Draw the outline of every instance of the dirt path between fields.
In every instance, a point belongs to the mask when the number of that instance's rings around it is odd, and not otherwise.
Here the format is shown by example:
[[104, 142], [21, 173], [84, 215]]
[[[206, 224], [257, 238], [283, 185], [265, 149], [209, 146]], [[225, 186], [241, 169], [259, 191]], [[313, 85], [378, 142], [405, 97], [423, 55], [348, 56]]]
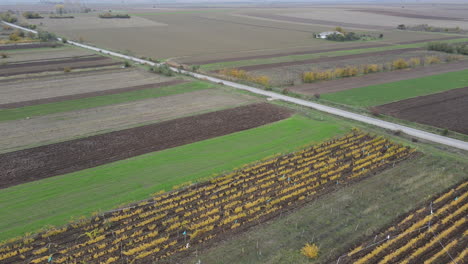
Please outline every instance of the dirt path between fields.
[[0, 155], [0, 189], [32, 181], [85, 169], [147, 153], [175, 147], [256, 127], [284, 119], [290, 116], [293, 112], [284, 108], [265, 103], [260, 103], [246, 106], [177, 119], [155, 124], [113, 132], [81, 139], [64, 142]]
[[230, 108], [258, 101], [257, 98], [242, 94], [235, 94], [216, 89], [208, 89], [193, 92], [148, 99], [107, 106], [35, 117], [27, 119], [4, 122], [0, 122], [0, 152], [7, 152], [29, 147], [59, 142], [127, 128], [139, 125], [160, 122], [176, 118]]
[[77, 94], [47, 98], [34, 100], [24, 101], [6, 104], [0, 104], [0, 109], [10, 109], [28, 106], [50, 103], [66, 101], [92, 97], [116, 94], [127, 92], [156, 88], [180, 84], [188, 82], [183, 80], [175, 80], [159, 83], [154, 83], [129, 87], [112, 89], [101, 91]]
[[410, 79], [456, 71], [464, 70], [468, 68], [468, 60], [460, 61], [461, 62], [448, 63], [403, 70], [370, 74], [356, 77], [327, 81], [288, 87], [288, 89], [294, 92], [307, 95], [331, 93], [362, 87]]
[[445, 128], [468, 135], [468, 115], [466, 114], [468, 111], [468, 87], [456, 89], [440, 93], [403, 100], [375, 107], [377, 110], [385, 114], [393, 116], [402, 119], [429, 125], [434, 127]]
[[406, 48], [404, 49], [392, 50], [373, 52], [358, 54], [345, 55], [341, 56], [325, 57], [296, 61], [266, 64], [254, 65], [249, 66], [237, 67], [239, 69], [247, 71], [251, 71], [290, 66], [326, 62], [339, 61], [347, 59], [360, 58], [376, 56], [391, 55], [395, 55], [410, 51], [423, 50], [423, 48]]

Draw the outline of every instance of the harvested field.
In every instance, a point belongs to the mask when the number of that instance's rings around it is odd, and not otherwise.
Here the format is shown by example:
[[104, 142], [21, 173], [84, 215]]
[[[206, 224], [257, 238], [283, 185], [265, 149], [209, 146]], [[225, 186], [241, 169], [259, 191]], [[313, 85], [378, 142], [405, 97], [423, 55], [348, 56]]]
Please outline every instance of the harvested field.
[[381, 26], [365, 24], [349, 23], [345, 22], [341, 22], [329, 20], [314, 19], [308, 18], [295, 17], [284, 15], [271, 14], [253, 13], [246, 14], [253, 17], [257, 17], [275, 20], [291, 22], [303, 23], [319, 25], [323, 25], [333, 27], [339, 26], [349, 28], [367, 29], [374, 30], [379, 30], [394, 29], [386, 26]]
[[107, 57], [99, 56], [91, 56], [89, 57], [85, 57], [69, 59], [51, 60], [45, 60], [41, 62], [37, 61], [28, 63], [19, 63], [3, 65], [0, 65], [0, 77], [27, 74], [39, 73], [43, 72], [64, 71], [64, 68], [69, 67], [71, 70], [76, 69], [82, 69], [99, 67], [112, 66], [123, 64], [121, 62], [117, 62]]
[[3, 51], [9, 56], [6, 58], [0, 60], [3, 62], [9, 63], [20, 62], [35, 61], [39, 60], [58, 59], [62, 58], [65, 59], [69, 59], [74, 57], [79, 56], [93, 55], [94, 53], [84, 49], [80, 49], [72, 47], [66, 46], [62, 47], [52, 48], [32, 49], [16, 50], [11, 50]]
[[171, 120], [155, 124], [138, 127], [85, 138], [8, 153], [0, 155], [0, 189], [32, 181], [85, 169], [147, 153], [174, 147], [256, 127], [284, 119], [291, 116], [292, 112], [280, 107], [265, 103], [255, 104], [188, 117]]
[[402, 17], [413, 18], [421, 19], [440, 20], [446, 20], [461, 21], [465, 21], [465, 19], [463, 18], [446, 17], [442, 16], [435, 16], [422, 14], [408, 13], [401, 12], [389, 10], [385, 10], [365, 9], [359, 9], [355, 10], [350, 10], [356, 12], [360, 12], [376, 14], [390, 16]]
[[126, 69], [114, 69], [80, 72], [72, 72], [55, 76], [48, 75], [39, 77], [24, 78], [5, 80], [0, 81], [2, 88], [0, 91], [0, 105], [7, 105], [25, 101], [40, 100], [50, 98], [66, 96], [72, 96], [76, 94], [90, 93], [130, 87], [171, 81], [171, 78], [155, 74], [149, 73], [143, 70], [138, 70], [134, 68]]
[[[284, 56], [297, 55], [301, 55], [315, 53], [329, 52], [347, 50], [352, 50], [357, 48], [355, 47], [350, 47], [346, 48], [338, 48], [318, 50], [317, 49], [313, 50], [298, 51], [294, 51], [285, 53], [279, 53], [263, 55], [254, 55], [250, 56], [238, 57], [223, 59], [216, 59], [200, 61], [195, 61], [187, 62], [190, 64], [199, 65], [215, 63], [221, 62], [225, 62], [245, 60], [258, 59], [267, 58], [271, 58]], [[360, 46], [359, 48], [366, 48], [381, 47], [388, 46], [391, 44], [371, 44], [369, 45]]]
[[[430, 204], [412, 212], [404, 217], [376, 236], [368, 237], [366, 242], [359, 246], [352, 249], [340, 258], [340, 263], [346, 264], [351, 263], [367, 264], [374, 263], [403, 263], [408, 264], [431, 263], [465, 263], [468, 256], [468, 238], [467, 234], [468, 226], [467, 214], [468, 210], [468, 183], [466, 181], [447, 192], [435, 198]], [[329, 264], [335, 261], [330, 259]]]
[[56, 47], [61, 46], [60, 44], [52, 43], [29, 43], [25, 44], [14, 44], [4, 45], [0, 45], [0, 51], [9, 50], [28, 49], [39, 48]]
[[445, 92], [412, 98], [383, 105], [377, 106], [376, 109], [383, 114], [390, 115], [402, 119], [433, 126], [435, 127], [444, 128], [468, 135], [468, 115], [466, 114], [468, 111], [468, 87], [451, 90]]
[[87, 98], [91, 97], [108, 95], [117, 94], [127, 92], [136, 91], [155, 88], [173, 85], [179, 84], [187, 82], [182, 80], [174, 80], [165, 82], [148, 84], [123, 88], [109, 89], [109, 90], [84, 93], [77, 94], [65, 96], [54, 97], [34, 100], [17, 102], [16, 103], [2, 104], [0, 105], [0, 109], [10, 109], [28, 106], [43, 104], [73, 100]]
[[423, 48], [405, 48], [407, 49], [392, 50], [373, 52], [358, 54], [346, 55], [342, 56], [328, 57], [318, 58], [305, 60], [268, 64], [254, 65], [250, 66], [238, 67], [238, 69], [249, 71], [261, 70], [266, 69], [292, 66], [297, 65], [317, 63], [340, 61], [347, 59], [359, 58], [380, 56], [393, 55], [397, 55], [406, 52], [412, 51], [423, 50]]
[[361, 76], [328, 81], [292, 86], [287, 88], [294, 92], [307, 95], [332, 93], [362, 87], [379, 84], [387, 83], [404, 80], [422, 77], [463, 70], [468, 67], [468, 61], [464, 61], [435, 65], [431, 66], [388, 72], [375, 73]]
[[[111, 260], [117, 263], [132, 261], [139, 263], [165, 262], [168, 257], [188, 256], [199, 247], [228, 237], [257, 225], [329, 192], [333, 191], [339, 186], [358, 181], [391, 166], [395, 163], [413, 156], [414, 149], [395, 144], [381, 137], [376, 137], [356, 131], [343, 137], [290, 154], [280, 156], [197, 185], [155, 197], [126, 209], [118, 210], [77, 222], [66, 227], [43, 232], [31, 238], [27, 249], [18, 254], [14, 249], [21, 247], [22, 240], [1, 247], [0, 263], [22, 263], [21, 255], [36, 262], [45, 261], [52, 253], [57, 262], [75, 261], [98, 262]], [[93, 229], [102, 231], [91, 238], [80, 235]], [[46, 248], [41, 241], [48, 241], [51, 246]]]
[[246, 95], [229, 93], [222, 90], [209, 89], [193, 92], [124, 103], [76, 111], [45, 115], [21, 120], [0, 122], [0, 152], [7, 152], [30, 146], [35, 146], [58, 142], [127, 128], [142, 124], [154, 123], [169, 120], [175, 118], [227, 108], [236, 107], [259, 99]]

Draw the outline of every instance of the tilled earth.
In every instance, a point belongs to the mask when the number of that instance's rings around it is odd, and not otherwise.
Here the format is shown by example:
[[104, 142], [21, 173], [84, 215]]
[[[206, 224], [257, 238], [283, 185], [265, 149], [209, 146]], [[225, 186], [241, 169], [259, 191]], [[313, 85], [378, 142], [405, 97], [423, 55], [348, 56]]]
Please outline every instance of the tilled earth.
[[65, 142], [47, 145], [0, 155], [0, 188], [4, 188], [49, 177], [81, 170], [147, 153], [174, 147], [253, 128], [284, 119], [291, 116], [292, 112], [283, 108], [265, 103], [259, 103], [225, 110], [153, 124]]
[[468, 111], [468, 87], [456, 89], [440, 93], [408, 99], [379, 106], [376, 108], [381, 112], [398, 118], [433, 126], [441, 128], [445, 128], [468, 135], [468, 115], [466, 114]]

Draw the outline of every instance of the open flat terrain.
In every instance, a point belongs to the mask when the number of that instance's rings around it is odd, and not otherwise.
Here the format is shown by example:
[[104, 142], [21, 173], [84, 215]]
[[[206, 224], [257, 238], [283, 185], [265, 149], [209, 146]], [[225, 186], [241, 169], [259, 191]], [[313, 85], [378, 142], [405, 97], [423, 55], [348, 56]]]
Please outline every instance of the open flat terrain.
[[80, 110], [63, 112], [14, 121], [0, 122], [1, 139], [0, 148], [3, 152], [17, 148], [28, 146], [62, 141], [84, 136], [132, 127], [139, 124], [159, 122], [179, 117], [221, 109], [239, 106], [257, 100], [247, 95], [233, 94], [221, 90], [209, 89], [179, 94], [109, 105], [100, 107], [87, 108]]
[[287, 118], [293, 113], [289, 110], [264, 103], [250, 105], [193, 116], [171, 120], [155, 124], [138, 127], [65, 142], [47, 145], [20, 151], [12, 152], [0, 155], [0, 177], [1, 181], [0, 188], [4, 188], [49, 177], [81, 170], [128, 158], [139, 155], [174, 147], [256, 127]]
[[94, 92], [159, 83], [170, 81], [171, 78], [146, 72], [142, 70], [134, 69], [115, 69], [107, 71], [96, 71], [77, 74], [72, 73], [59, 76], [43, 77], [6, 81], [1, 82], [2, 88], [0, 91], [0, 109], [3, 108], [2, 105], [27, 101], [36, 100]]
[[411, 121], [454, 131], [468, 135], [468, 116], [465, 114], [468, 110], [468, 87], [448, 91], [399, 101], [375, 107], [384, 114]]

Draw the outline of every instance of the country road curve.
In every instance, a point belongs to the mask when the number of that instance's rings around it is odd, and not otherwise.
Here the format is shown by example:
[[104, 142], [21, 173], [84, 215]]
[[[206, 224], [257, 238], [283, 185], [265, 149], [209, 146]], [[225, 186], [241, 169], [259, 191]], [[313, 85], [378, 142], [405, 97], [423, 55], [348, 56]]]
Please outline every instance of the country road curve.
[[[399, 131], [413, 137], [448, 146], [468, 151], [468, 142], [463, 141], [435, 134], [421, 130], [382, 120], [362, 115], [313, 102], [288, 96], [233, 82], [197, 73], [170, 67], [174, 71], [191, 76], [198, 79], [211, 81], [217, 83], [222, 83], [227, 86], [238, 89], [248, 91], [252, 93], [283, 101], [292, 103], [310, 108], [338, 116], [372, 125], [393, 131]], [[151, 66], [162, 65], [160, 64], [130, 56], [83, 44], [71, 41], [68, 41], [69, 44], [98, 52], [142, 64], [146, 64]], [[28, 32], [37, 33], [36, 31], [3, 21], [1, 21], [5, 24]]]

